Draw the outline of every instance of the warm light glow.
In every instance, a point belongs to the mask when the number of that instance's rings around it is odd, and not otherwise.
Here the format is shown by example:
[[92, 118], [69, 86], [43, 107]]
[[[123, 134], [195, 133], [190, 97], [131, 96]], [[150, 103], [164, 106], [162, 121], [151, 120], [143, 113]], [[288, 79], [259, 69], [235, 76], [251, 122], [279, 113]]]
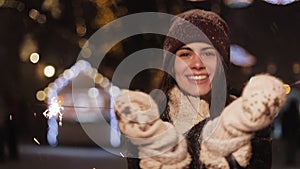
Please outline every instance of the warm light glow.
[[39, 54], [34, 52], [34, 54], [33, 52], [30, 56], [30, 61], [35, 64], [36, 63], [39, 61]]
[[106, 78], [104, 78], [101, 84], [99, 85], [105, 89], [110, 85], [110, 81]]
[[104, 79], [102, 75], [101, 74], [97, 74], [95, 78], [95, 83], [99, 84], [100, 85]]
[[286, 90], [286, 94], [289, 94], [291, 90], [291, 88], [288, 84], [284, 84], [284, 86]]
[[39, 11], [38, 11], [35, 9], [31, 9], [29, 12], [29, 17], [33, 19], [34, 20], [36, 20], [40, 14]]
[[300, 64], [298, 63], [294, 63], [292, 67], [294, 75], [295, 74], [299, 74], [300, 72]]
[[98, 70], [94, 68], [92, 68], [90, 69], [85, 72], [84, 73], [88, 76], [93, 79], [95, 79], [98, 73]]
[[33, 138], [34, 142], [38, 144], [39, 146], [40, 144], [40, 142], [35, 138]]
[[277, 66], [275, 64], [271, 63], [267, 65], [267, 72], [271, 74], [275, 74], [277, 70]]
[[242, 67], [242, 73], [246, 75], [251, 75], [252, 71], [252, 67]]
[[4, 5], [5, 4], [5, 0], [0, 0], [0, 7]]
[[47, 19], [45, 14], [41, 14], [38, 10], [34, 9], [31, 9], [29, 12], [29, 17], [33, 19], [33, 20], [39, 22], [37, 23], [43, 24], [45, 23]]
[[44, 70], [44, 75], [47, 77], [53, 77], [55, 73], [55, 68], [53, 66], [49, 65], [45, 67]]
[[92, 52], [90, 48], [88, 47], [86, 47], [82, 49], [82, 53], [81, 53], [83, 58], [89, 58], [91, 56]]
[[87, 30], [85, 25], [81, 24], [83, 25], [79, 24], [78, 24], [76, 28], [76, 31], [79, 36], [84, 36], [85, 35]]
[[20, 2], [16, 0], [0, 0], [0, 9], [1, 7], [4, 8], [10, 8], [18, 10], [20, 12], [24, 10], [25, 6], [23, 2]]
[[50, 11], [51, 14], [53, 18], [54, 18], [58, 19], [60, 16], [62, 12], [61, 9], [60, 5], [59, 0], [44, 0], [43, 4], [42, 5], [42, 9], [46, 11]]
[[45, 23], [47, 19], [46, 16], [47, 15], [42, 14], [38, 16], [37, 21], [38, 23], [43, 24]]
[[21, 61], [25, 61], [24, 62], [28, 60], [31, 54], [37, 52], [38, 50], [38, 44], [33, 35], [31, 34], [27, 34], [24, 36], [24, 40], [23, 40], [21, 45], [20, 50], [19, 52]]
[[39, 90], [36, 94], [36, 99], [40, 101], [44, 101], [46, 98], [46, 93], [45, 92], [40, 90], [40, 92]]
[[48, 95], [49, 87], [46, 87], [46, 89], [45, 87], [43, 91], [45, 92], [47, 98]]
[[[83, 38], [81, 38], [78, 42], [79, 47], [82, 48], [85, 44], [88, 46], [88, 41], [87, 39]], [[86, 43], [87, 43], [87, 44], [86, 44]]]
[[99, 93], [98, 89], [93, 87], [94, 88], [90, 88], [88, 91], [88, 93], [89, 97], [94, 98], [96, 98], [99, 94]]

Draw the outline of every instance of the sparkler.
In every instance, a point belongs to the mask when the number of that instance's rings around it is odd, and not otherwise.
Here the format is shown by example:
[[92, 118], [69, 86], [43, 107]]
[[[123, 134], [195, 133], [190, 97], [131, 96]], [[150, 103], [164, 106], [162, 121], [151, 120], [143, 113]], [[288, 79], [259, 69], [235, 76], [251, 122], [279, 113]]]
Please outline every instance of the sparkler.
[[43, 115], [47, 118], [49, 119], [52, 118], [58, 117], [59, 125], [62, 126], [62, 121], [63, 115], [62, 110], [64, 110], [64, 107], [62, 106], [63, 100], [61, 97], [54, 97], [52, 98], [51, 99], [51, 103], [48, 108], [48, 109], [43, 112]]

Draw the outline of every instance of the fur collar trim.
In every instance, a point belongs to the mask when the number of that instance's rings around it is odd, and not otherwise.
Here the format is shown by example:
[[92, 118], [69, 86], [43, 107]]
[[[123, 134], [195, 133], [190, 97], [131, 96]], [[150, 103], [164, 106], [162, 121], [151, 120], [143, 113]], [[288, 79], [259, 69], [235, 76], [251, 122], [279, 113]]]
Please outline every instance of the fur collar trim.
[[184, 94], [176, 85], [175, 87], [173, 87], [169, 93], [169, 104], [168, 102], [169, 110], [169, 116], [178, 133], [182, 134], [186, 134], [191, 128], [200, 122], [209, 117], [209, 104], [204, 100], [194, 96]]

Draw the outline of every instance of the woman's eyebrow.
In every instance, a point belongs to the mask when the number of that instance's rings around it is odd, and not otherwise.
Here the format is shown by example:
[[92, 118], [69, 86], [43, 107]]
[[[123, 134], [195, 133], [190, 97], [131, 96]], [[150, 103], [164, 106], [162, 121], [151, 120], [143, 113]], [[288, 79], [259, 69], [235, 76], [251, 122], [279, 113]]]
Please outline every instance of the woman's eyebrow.
[[[193, 51], [195, 51], [193, 49], [189, 47], [184, 46], [180, 48], [176, 51], [184, 50]], [[201, 47], [200, 51], [205, 51], [211, 49], [216, 49], [214, 47], [210, 46], [202, 48]]]
[[203, 51], [211, 49], [216, 49], [213, 47], [204, 47], [206, 48], [202, 48], [201, 51]]
[[[216, 49], [214, 47], [208, 46], [210, 47], [205, 47], [200, 49], [200, 51], [203, 51], [211, 49]], [[185, 50], [194, 51], [189, 47], [182, 47], [178, 49], [178, 51], [181, 50]]]
[[192, 49], [188, 47], [182, 47], [177, 50], [188, 50], [192, 51]]

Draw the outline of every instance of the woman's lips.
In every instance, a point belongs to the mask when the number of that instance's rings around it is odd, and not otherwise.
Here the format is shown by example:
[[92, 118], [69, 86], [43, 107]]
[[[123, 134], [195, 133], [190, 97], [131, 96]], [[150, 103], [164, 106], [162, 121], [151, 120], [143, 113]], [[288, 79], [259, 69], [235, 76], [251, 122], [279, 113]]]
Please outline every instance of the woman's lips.
[[207, 74], [200, 74], [198, 75], [188, 75], [186, 76], [188, 80], [194, 83], [201, 84], [208, 82], [206, 81], [209, 80], [209, 75]]
[[207, 76], [209, 75], [188, 75], [187, 78], [193, 80], [202, 80], [209, 77]]

